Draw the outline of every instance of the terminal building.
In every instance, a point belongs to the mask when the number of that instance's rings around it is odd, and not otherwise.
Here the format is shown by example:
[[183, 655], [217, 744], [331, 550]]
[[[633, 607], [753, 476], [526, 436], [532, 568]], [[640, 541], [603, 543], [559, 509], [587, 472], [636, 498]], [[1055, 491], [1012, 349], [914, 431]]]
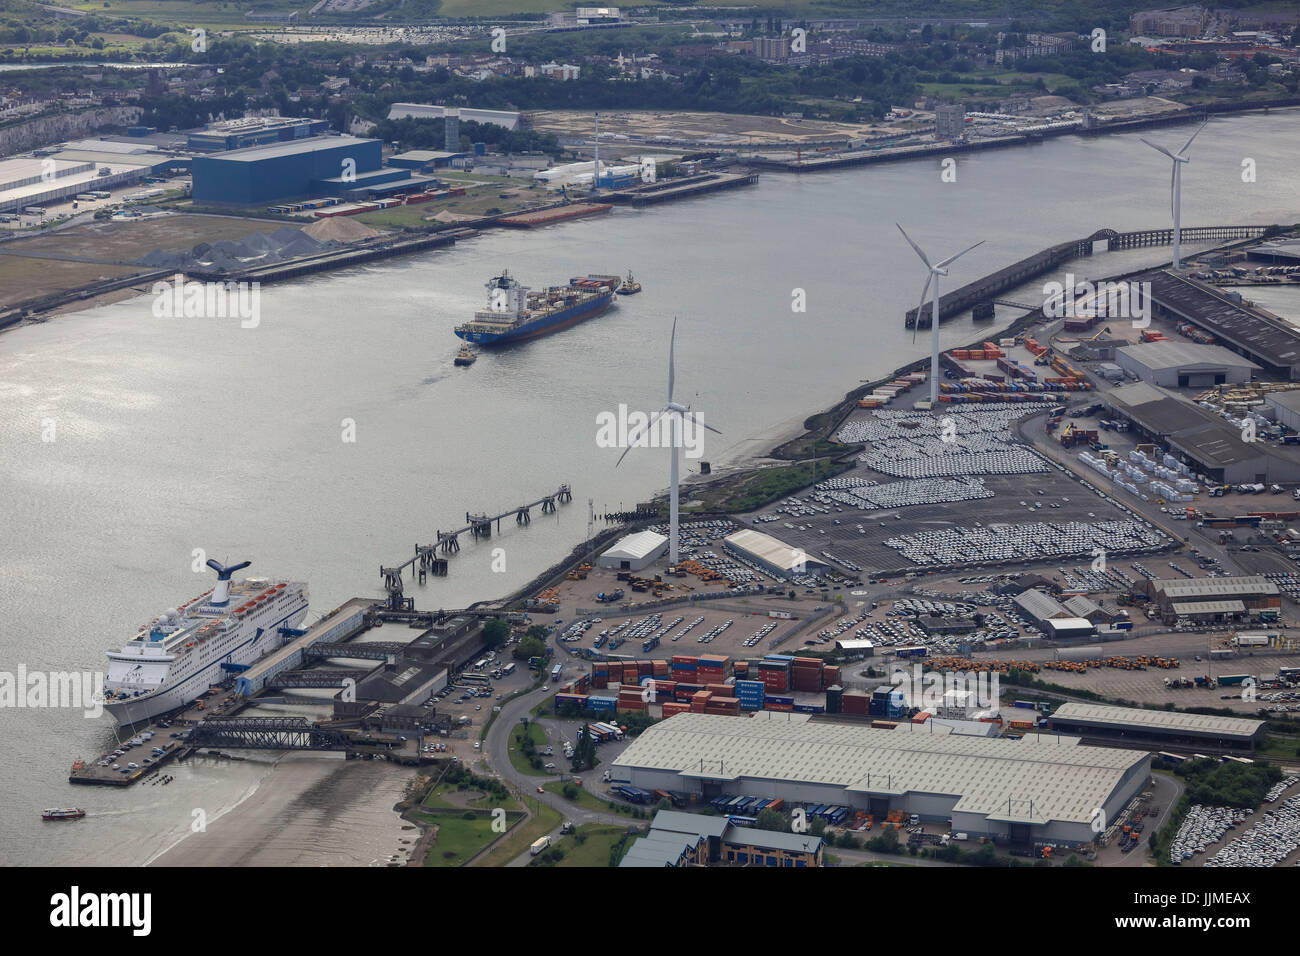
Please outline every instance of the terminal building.
[[1266, 723], [1261, 720], [1109, 706], [1069, 702], [1064, 704], [1048, 719], [1050, 729], [1055, 732], [1121, 741], [1128, 746], [1168, 746], [1194, 749], [1198, 747], [1216, 750], [1252, 751], [1264, 740]]
[[892, 809], [919, 815], [923, 820], [950, 822], [954, 831], [1021, 844], [1043, 841], [1077, 845], [1093, 840], [1092, 822], [1095, 808], [1101, 807], [1112, 820], [1151, 783], [1149, 753], [1082, 745], [1079, 738], [1028, 734], [1021, 740], [958, 734], [940, 723], [902, 723], [890, 731], [792, 713], [762, 711], [748, 718], [694, 713], [677, 714], [647, 729], [611, 764], [611, 779], [647, 790], [661, 789], [709, 800], [725, 793], [783, 799], [787, 805], [812, 803], [842, 806], [884, 819]]
[[327, 136], [235, 149], [193, 158], [193, 196], [196, 202], [250, 206], [300, 198], [330, 196], [360, 200], [398, 192], [419, 192], [433, 182], [432, 178], [420, 176], [409, 170], [384, 167], [382, 160], [382, 145], [379, 140], [342, 136]]
[[767, 534], [751, 529], [743, 529], [726, 537], [723, 541], [724, 548], [778, 577], [791, 578], [799, 575], [831, 570], [831, 566], [820, 559], [814, 559], [801, 549], [794, 548]]
[[1260, 366], [1222, 346], [1170, 340], [1128, 346], [1116, 349], [1115, 360], [1122, 369], [1131, 372], [1144, 382], [1170, 388], [1205, 387], [1227, 383], [1238, 384], [1251, 381], [1253, 373], [1261, 371]]

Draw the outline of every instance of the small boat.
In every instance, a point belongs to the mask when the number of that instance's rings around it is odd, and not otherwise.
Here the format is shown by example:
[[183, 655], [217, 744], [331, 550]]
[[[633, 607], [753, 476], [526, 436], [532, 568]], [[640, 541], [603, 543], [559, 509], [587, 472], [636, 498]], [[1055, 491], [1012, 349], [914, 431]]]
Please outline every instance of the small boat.
[[78, 808], [62, 808], [64, 809], [51, 808], [42, 811], [42, 819], [47, 820], [79, 819], [85, 816], [85, 810]]
[[469, 366], [475, 363], [477, 356], [466, 343], [460, 349], [454, 361], [454, 366]]
[[627, 276], [616, 291], [619, 295], [630, 295], [638, 293], [643, 290], [641, 284], [635, 280], [630, 269]]

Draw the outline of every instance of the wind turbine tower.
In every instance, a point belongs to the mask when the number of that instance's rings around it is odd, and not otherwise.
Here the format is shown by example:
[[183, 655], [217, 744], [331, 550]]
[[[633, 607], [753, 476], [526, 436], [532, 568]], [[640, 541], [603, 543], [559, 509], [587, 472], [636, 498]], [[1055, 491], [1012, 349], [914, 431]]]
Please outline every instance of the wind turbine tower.
[[932, 411], [937, 410], [939, 389], [939, 277], [949, 275], [946, 267], [968, 252], [982, 244], [983, 240], [950, 257], [932, 265], [926, 255], [916, 243], [911, 240], [900, 224], [896, 224], [900, 231], [927, 268], [928, 272], [918, 305], [914, 327], [914, 343], [920, 326], [922, 310], [926, 295], [933, 282], [934, 288], [934, 296], [932, 306], [931, 333], [930, 402]]
[[1173, 252], [1172, 269], [1178, 272], [1181, 268], [1180, 241], [1181, 167], [1191, 160], [1186, 154], [1192, 142], [1208, 123], [1203, 123], [1193, 133], [1176, 153], [1143, 138], [1142, 142], [1168, 157], [1172, 161], [1171, 184], [1171, 205], [1173, 224], [1172, 240]]
[[667, 404], [651, 417], [643, 429], [639, 428], [628, 436], [628, 446], [618, 460], [616, 467], [621, 463], [643, 434], [652, 435], [656, 424], [665, 417], [669, 418], [671, 455], [670, 474], [670, 540], [669, 563], [675, 568], [679, 559], [679, 456], [683, 426], [688, 420], [694, 425], [721, 435], [719, 430], [702, 422], [688, 407], [674, 402], [674, 362], [676, 317], [674, 319], [670, 341], [668, 372]]

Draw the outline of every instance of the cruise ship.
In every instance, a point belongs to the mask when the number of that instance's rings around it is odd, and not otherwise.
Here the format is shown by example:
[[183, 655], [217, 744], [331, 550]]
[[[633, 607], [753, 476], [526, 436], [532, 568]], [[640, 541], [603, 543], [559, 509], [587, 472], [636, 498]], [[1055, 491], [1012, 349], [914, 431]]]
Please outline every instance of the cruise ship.
[[486, 346], [504, 345], [534, 338], [566, 328], [604, 312], [613, 301], [622, 279], [613, 275], [593, 275], [572, 278], [567, 286], [554, 286], [535, 293], [505, 272], [487, 282], [488, 309], [475, 311], [473, 320], [455, 328], [455, 334], [468, 342]]
[[236, 583], [231, 576], [251, 564], [247, 561], [227, 567], [209, 559], [206, 564], [219, 575], [215, 587], [178, 608], [169, 609], [143, 628], [121, 650], [108, 652], [109, 668], [105, 683], [105, 708], [122, 725], [133, 724], [184, 705], [282, 645], [303, 620], [309, 607], [306, 583], [250, 577]]

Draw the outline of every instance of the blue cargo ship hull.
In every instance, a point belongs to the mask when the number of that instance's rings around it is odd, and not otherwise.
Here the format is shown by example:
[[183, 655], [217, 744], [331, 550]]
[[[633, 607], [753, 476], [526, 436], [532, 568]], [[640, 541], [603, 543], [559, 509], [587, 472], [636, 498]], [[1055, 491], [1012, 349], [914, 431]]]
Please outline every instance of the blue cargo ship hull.
[[472, 331], [458, 328], [454, 331], [456, 335], [469, 342], [485, 346], [501, 346], [531, 339], [562, 330], [604, 312], [614, 300], [614, 294], [611, 290], [590, 300], [558, 311], [553, 314], [521, 325], [502, 333]]

